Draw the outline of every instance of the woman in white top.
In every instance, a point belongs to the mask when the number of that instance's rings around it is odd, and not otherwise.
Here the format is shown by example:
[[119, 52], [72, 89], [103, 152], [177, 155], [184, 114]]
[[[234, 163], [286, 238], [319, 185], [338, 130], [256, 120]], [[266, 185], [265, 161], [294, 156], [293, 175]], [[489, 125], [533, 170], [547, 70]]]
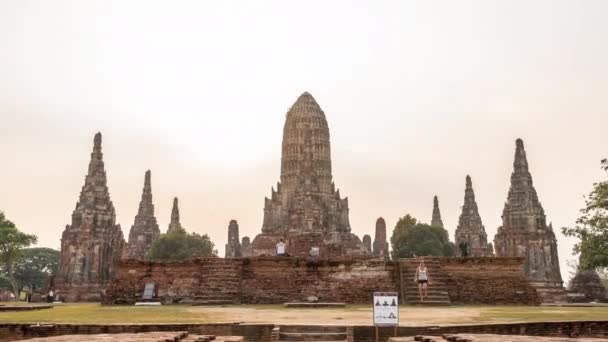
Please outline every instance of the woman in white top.
[[426, 296], [427, 298], [427, 292], [428, 286], [430, 282], [430, 278], [428, 270], [425, 265], [423, 259], [421, 259], [420, 263], [416, 270], [414, 281], [418, 283], [419, 294], [420, 296], [420, 301], [423, 301]]

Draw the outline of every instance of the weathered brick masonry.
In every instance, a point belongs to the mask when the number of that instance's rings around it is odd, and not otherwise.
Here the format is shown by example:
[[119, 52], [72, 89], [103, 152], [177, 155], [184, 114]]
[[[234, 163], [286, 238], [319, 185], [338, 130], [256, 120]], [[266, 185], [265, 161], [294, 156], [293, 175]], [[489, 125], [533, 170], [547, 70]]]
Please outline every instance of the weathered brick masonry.
[[441, 269], [448, 275], [449, 280], [446, 284], [448, 289], [450, 299], [452, 303], [475, 304], [522, 304], [531, 305], [538, 304], [540, 300], [534, 287], [524, 277], [521, 270], [524, 258], [491, 258], [477, 257], [475, 258], [440, 258]]
[[[98, 334], [137, 333], [157, 331], [186, 331], [193, 333], [219, 335], [232, 335], [243, 336], [247, 342], [270, 342], [272, 329], [276, 326], [271, 324], [253, 324], [221, 323], [219, 324], [123, 324], [101, 325], [85, 324], [81, 325], [65, 324], [34, 325], [30, 324], [0, 324], [0, 341], [15, 341], [27, 338], [77, 334]], [[545, 336], [564, 337], [589, 337], [604, 338], [608, 337], [608, 321], [573, 321], [569, 322], [546, 322], [462, 325], [432, 326], [403, 326], [398, 328], [398, 336], [433, 335], [468, 333], [481, 334]], [[375, 342], [375, 330], [373, 326], [348, 326], [347, 330], [349, 340], [360, 342]], [[394, 328], [379, 328], [380, 341], [385, 341], [394, 334]]]
[[[369, 303], [373, 291], [401, 291], [400, 269], [398, 261], [343, 259], [317, 260], [283, 257], [253, 257], [228, 259], [214, 258], [195, 259], [177, 263], [165, 263], [136, 260], [123, 260], [118, 262], [114, 279], [107, 288], [104, 302], [108, 304], [133, 303], [140, 299], [146, 282], [153, 281], [158, 285], [160, 299], [165, 303], [186, 303], [201, 300], [219, 300], [237, 303], [282, 303], [290, 301], [304, 301], [309, 296], [316, 296], [321, 301], [337, 301], [349, 303]], [[447, 275], [450, 300], [455, 303], [516, 304], [535, 305], [538, 301], [535, 290], [530, 286], [521, 273], [522, 258], [437, 258], [443, 272]]]

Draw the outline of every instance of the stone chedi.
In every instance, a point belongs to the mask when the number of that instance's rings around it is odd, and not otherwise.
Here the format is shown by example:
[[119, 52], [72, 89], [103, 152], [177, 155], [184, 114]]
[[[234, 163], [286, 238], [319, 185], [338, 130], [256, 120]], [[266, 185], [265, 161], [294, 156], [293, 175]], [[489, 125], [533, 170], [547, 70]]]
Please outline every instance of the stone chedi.
[[348, 199], [341, 197], [332, 180], [329, 127], [324, 113], [311, 95], [305, 91], [287, 112], [283, 133], [280, 182], [271, 191], [271, 197], [265, 199], [262, 233], [256, 236], [251, 244], [252, 255], [274, 255], [277, 241], [283, 236], [287, 245], [286, 251], [289, 255], [307, 257], [312, 247], [318, 247], [320, 257], [369, 257], [369, 252], [356, 235], [352, 234], [349, 219]]
[[225, 247], [225, 258], [237, 258], [242, 256], [241, 249], [241, 244], [239, 240], [239, 228], [238, 224], [236, 220], [231, 220], [229, 224], [228, 231], [228, 242]]
[[132, 259], [145, 259], [147, 254], [151, 247], [152, 243], [160, 237], [160, 230], [154, 212], [154, 206], [152, 200], [151, 177], [151, 172], [146, 170], [142, 196], [134, 223], [130, 230], [127, 249], [127, 258]]
[[99, 300], [102, 289], [112, 279], [114, 263], [121, 257], [125, 243], [120, 225], [116, 224], [116, 216], [114, 207], [110, 198], [102, 154], [102, 134], [96, 133], [94, 140], [94, 146], [86, 177], [75, 209], [72, 214], [71, 224], [66, 226], [61, 239], [61, 251], [59, 268], [55, 284], [60, 298], [65, 301], [92, 301]]
[[568, 285], [568, 291], [570, 294], [567, 299], [572, 302], [590, 302], [595, 301], [602, 302], [606, 300], [606, 289], [602, 283], [600, 276], [595, 270], [591, 269], [587, 270], [579, 269], [570, 281]]
[[[487, 235], [479, 214], [474, 192], [472, 185], [471, 177], [467, 174], [466, 181], [464, 203], [462, 207], [462, 211], [459, 220], [455, 233], [455, 239], [456, 249], [459, 256], [468, 256], [477, 257], [492, 256], [492, 246], [487, 241]], [[463, 248], [467, 249], [467, 255], [463, 255]]]
[[378, 258], [388, 259], [389, 255], [388, 256], [389, 249], [388, 251], [388, 246], [386, 230], [386, 224], [384, 219], [381, 217], [377, 219], [375, 227], [375, 235], [373, 245], [373, 257]]
[[173, 203], [170, 223], [168, 227], [167, 234], [169, 234], [174, 233], [183, 229], [180, 222], [180, 217], [178, 205], [178, 199], [176, 196], [173, 201]]
[[517, 139], [513, 173], [511, 175], [511, 184], [503, 211], [502, 218], [503, 225], [498, 230], [494, 240], [495, 256], [502, 257], [521, 256], [526, 258], [524, 265], [524, 273], [527, 278], [537, 289], [543, 301], [549, 302], [554, 301], [561, 301], [565, 299], [565, 294], [559, 266], [556, 237], [551, 224], [547, 225], [544, 210], [538, 198], [529, 169], [524, 144], [521, 139]]
[[251, 244], [250, 239], [248, 236], [244, 236], [241, 240], [241, 253], [242, 257], [247, 257], [251, 256]]
[[576, 273], [568, 284], [568, 301], [573, 302], [590, 302], [595, 301], [604, 302], [607, 298], [607, 292], [598, 273], [593, 269], [585, 269], [580, 266], [580, 260], [584, 258], [582, 253], [579, 257], [579, 266]]
[[431, 226], [442, 227], [443, 227], [443, 224], [439, 207], [438, 197], [434, 196], [433, 210], [432, 215]]
[[371, 253], [372, 253], [372, 243], [371, 236], [367, 234], [365, 234], [362, 239], [362, 241], [366, 249]]

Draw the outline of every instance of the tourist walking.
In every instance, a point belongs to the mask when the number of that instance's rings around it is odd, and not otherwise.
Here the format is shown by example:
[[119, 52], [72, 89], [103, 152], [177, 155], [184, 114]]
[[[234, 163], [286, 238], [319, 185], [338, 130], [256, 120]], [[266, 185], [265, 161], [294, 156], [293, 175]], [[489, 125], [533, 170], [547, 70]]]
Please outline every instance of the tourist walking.
[[416, 270], [414, 281], [417, 282], [420, 296], [420, 301], [424, 301], [424, 299], [428, 294], [427, 292], [430, 281], [430, 278], [428, 270], [426, 267], [423, 259], [422, 258]]

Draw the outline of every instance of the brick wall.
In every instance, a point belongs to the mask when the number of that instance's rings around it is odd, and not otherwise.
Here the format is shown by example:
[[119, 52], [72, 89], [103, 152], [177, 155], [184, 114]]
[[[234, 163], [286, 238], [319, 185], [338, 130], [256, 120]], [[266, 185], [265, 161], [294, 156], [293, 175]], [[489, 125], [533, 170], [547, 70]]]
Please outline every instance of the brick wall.
[[473, 257], [469, 258], [439, 258], [442, 271], [448, 275], [450, 280], [447, 284], [451, 303], [472, 304], [514, 304], [537, 305], [539, 301], [536, 291], [524, 277], [522, 272], [523, 258], [511, 257], [498, 258], [490, 257]]
[[[0, 341], [15, 341], [29, 338], [76, 334], [123, 333], [137, 333], [157, 331], [187, 331], [192, 333], [218, 335], [230, 335], [245, 336], [245, 341], [270, 342], [274, 325], [266, 324], [237, 324], [227, 323], [225, 324], [151, 324], [139, 325], [135, 324], [89, 325], [56, 324], [39, 326], [27, 324], [0, 324]], [[570, 322], [549, 322], [461, 325], [439, 326], [422, 326], [418, 327], [410, 326], [398, 327], [398, 336], [430, 335], [453, 334], [463, 333], [507, 335], [550, 336], [557, 337], [591, 337], [604, 338], [608, 337], [608, 321], [574, 321]], [[351, 340], [359, 342], [370, 342], [375, 341], [375, 328], [371, 326], [352, 326], [347, 328]], [[394, 328], [379, 328], [380, 341], [385, 341], [394, 334]]]
[[[114, 279], [107, 288], [104, 304], [128, 304], [140, 300], [145, 282], [154, 281], [158, 286], [160, 299], [165, 303], [186, 303], [194, 301], [198, 298], [230, 300], [236, 303], [254, 303], [267, 304], [306, 300], [307, 296], [316, 296], [321, 301], [356, 303], [369, 303], [373, 291], [401, 291], [399, 262], [365, 259], [351, 259], [313, 260], [287, 257], [254, 257], [233, 259], [213, 258], [203, 258], [174, 263], [166, 263], [132, 260], [123, 260], [118, 263]], [[472, 304], [514, 304], [535, 305], [538, 301], [535, 291], [521, 274], [522, 258], [438, 258], [442, 271], [449, 276], [448, 287], [450, 299], [453, 303]]]
[[370, 303], [373, 291], [398, 291], [399, 285], [397, 263], [374, 260], [326, 260], [312, 261], [304, 259], [267, 257], [244, 259], [242, 278], [242, 303], [282, 303], [290, 301], [305, 301], [308, 296], [316, 296], [321, 301], [355, 303]]

